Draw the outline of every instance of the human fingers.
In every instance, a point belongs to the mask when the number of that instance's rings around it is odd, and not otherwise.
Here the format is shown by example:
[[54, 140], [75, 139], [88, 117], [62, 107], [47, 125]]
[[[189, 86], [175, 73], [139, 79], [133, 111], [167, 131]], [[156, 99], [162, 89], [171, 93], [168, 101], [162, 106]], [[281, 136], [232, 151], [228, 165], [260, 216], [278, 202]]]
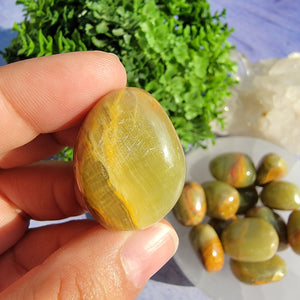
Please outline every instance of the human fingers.
[[0, 209], [0, 247], [0, 254], [5, 251], [15, 243], [24, 233], [27, 229], [28, 225], [28, 221], [30, 218], [38, 220], [57, 220], [81, 214], [85, 211], [78, 201], [80, 197], [76, 197], [76, 188], [73, 175], [72, 164], [70, 163], [54, 161], [53, 162], [45, 161], [26, 166], [4, 170], [0, 170]]
[[17, 243], [0, 256], [0, 293], [11, 284], [22, 277], [29, 271], [40, 264], [42, 264], [47, 257], [57, 250], [62, 247], [73, 238], [78, 236], [94, 226], [98, 226], [97, 222], [92, 220], [77, 220], [64, 223], [39, 227], [28, 230], [25, 236]]
[[90, 230], [74, 239], [55, 252], [41, 264], [32, 269], [25, 275], [10, 286], [0, 294], [0, 299], [33, 299], [56, 299], [135, 299], [149, 278], [172, 257], [177, 248], [178, 238], [174, 230], [168, 224], [160, 222], [144, 230], [128, 231], [114, 231], [106, 230], [99, 226], [94, 227]]
[[[14, 158], [18, 156], [18, 162], [22, 158], [23, 165], [33, 160], [35, 154], [38, 158], [50, 156], [64, 145], [70, 143], [70, 139], [67, 134], [61, 134], [57, 132], [76, 129], [84, 116], [98, 99], [110, 91], [126, 86], [126, 74], [123, 66], [115, 55], [97, 51], [89, 52], [76, 52], [26, 60], [0, 67], [0, 167], [4, 168], [15, 166]], [[30, 147], [29, 143], [41, 134], [45, 134], [41, 148], [39, 143], [35, 143], [34, 147]]]
[[0, 255], [15, 244], [23, 235], [27, 228], [29, 224], [29, 220], [22, 212], [22, 211], [9, 201], [2, 195], [0, 195], [0, 251]]
[[9, 168], [17, 166], [21, 166], [25, 164], [28, 164], [51, 157], [61, 151], [65, 146], [73, 147], [78, 132], [79, 126], [55, 133], [50, 134], [39, 134], [38, 136], [28, 143], [15, 149], [11, 150], [5, 154], [2, 158], [0, 156], [0, 164], [2, 168]]

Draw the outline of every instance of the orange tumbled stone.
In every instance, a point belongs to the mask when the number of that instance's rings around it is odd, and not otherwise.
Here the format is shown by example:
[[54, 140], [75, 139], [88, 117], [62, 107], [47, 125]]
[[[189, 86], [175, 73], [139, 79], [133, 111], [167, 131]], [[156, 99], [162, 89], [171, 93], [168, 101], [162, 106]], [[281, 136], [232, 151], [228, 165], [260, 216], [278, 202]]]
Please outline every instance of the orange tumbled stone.
[[204, 267], [209, 272], [216, 272], [220, 271], [223, 267], [224, 263], [224, 252], [223, 247], [219, 238], [216, 232], [212, 226], [208, 224], [204, 223], [203, 224], [199, 224], [193, 227], [190, 233], [190, 238], [192, 246], [196, 253], [203, 263]]
[[74, 172], [79, 189], [88, 208], [92, 215], [105, 227], [120, 230], [130, 230], [138, 228], [145, 228], [161, 219], [173, 208], [181, 193], [185, 181], [186, 167], [184, 153], [180, 141], [170, 120], [159, 103], [148, 93], [138, 88], [124, 88], [112, 92], [102, 98], [89, 113], [84, 122], [79, 133], [77, 143], [74, 150]]
[[265, 155], [261, 161], [258, 168], [256, 181], [257, 185], [261, 185], [262, 186], [274, 180], [279, 180], [283, 178], [287, 173], [289, 168], [288, 165], [282, 157], [275, 153], [270, 153], [266, 155]]

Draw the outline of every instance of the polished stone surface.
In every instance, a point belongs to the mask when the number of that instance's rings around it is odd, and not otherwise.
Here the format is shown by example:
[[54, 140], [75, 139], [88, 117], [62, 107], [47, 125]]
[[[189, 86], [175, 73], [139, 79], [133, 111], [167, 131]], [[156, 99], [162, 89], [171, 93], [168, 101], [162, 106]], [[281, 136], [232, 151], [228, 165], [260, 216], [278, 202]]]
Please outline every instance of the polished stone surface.
[[254, 285], [266, 284], [278, 281], [284, 278], [287, 272], [287, 268], [286, 263], [280, 256], [274, 255], [271, 259], [261, 262], [243, 262], [232, 260], [230, 262], [231, 269], [236, 277], [241, 281], [247, 284]]
[[205, 193], [207, 205], [207, 216], [218, 219], [225, 220], [230, 219], [234, 217], [239, 207], [240, 202], [240, 198], [237, 189], [226, 183], [221, 181], [217, 181], [213, 180], [214, 181], [209, 181], [202, 183]]
[[239, 152], [233, 152], [229, 153], [224, 153], [219, 155], [213, 159], [210, 163], [210, 171], [214, 178], [221, 181], [231, 185], [237, 188], [243, 188], [248, 187], [254, 184], [256, 177], [256, 170], [251, 158], [247, 155]]
[[187, 182], [184, 186], [183, 190], [179, 199], [173, 209], [173, 212], [176, 218], [182, 225], [187, 226], [193, 226], [198, 224], [202, 221], [205, 216], [207, 210], [207, 206], [206, 201], [204, 190], [201, 185], [195, 182]]
[[273, 181], [263, 188], [261, 195], [261, 199], [264, 204], [269, 207], [273, 209], [286, 210], [297, 210], [300, 206], [300, 188], [297, 184], [287, 181], [279, 180], [281, 181]]
[[289, 167], [288, 166], [284, 159], [281, 158], [278, 154], [274, 153], [270, 153], [263, 157], [258, 167], [257, 172], [256, 184], [258, 185], [262, 185], [262, 186], [274, 180], [279, 180], [285, 176], [288, 172]]
[[287, 226], [288, 240], [294, 252], [300, 255], [300, 211], [298, 210], [296, 210], [292, 212], [289, 217]]
[[141, 89], [130, 87], [109, 93], [100, 100], [89, 113], [81, 127], [74, 150], [74, 167], [77, 183], [85, 201], [92, 215], [106, 228], [122, 230], [143, 229], [162, 219], [173, 208], [181, 193], [185, 180], [186, 171], [185, 156], [180, 141], [170, 120], [161, 106], [150, 94]]
[[239, 261], [253, 262], [264, 261], [271, 258], [277, 251], [279, 240], [277, 233], [274, 227], [265, 220], [258, 218], [244, 218], [235, 220], [225, 228], [222, 233], [221, 238], [224, 249], [225, 252], [232, 258]]
[[207, 272], [213, 273], [219, 271], [223, 268], [224, 264], [224, 252], [222, 244], [217, 233], [214, 229], [210, 224], [201, 223], [193, 227], [190, 233], [190, 241], [194, 250], [201, 261]]

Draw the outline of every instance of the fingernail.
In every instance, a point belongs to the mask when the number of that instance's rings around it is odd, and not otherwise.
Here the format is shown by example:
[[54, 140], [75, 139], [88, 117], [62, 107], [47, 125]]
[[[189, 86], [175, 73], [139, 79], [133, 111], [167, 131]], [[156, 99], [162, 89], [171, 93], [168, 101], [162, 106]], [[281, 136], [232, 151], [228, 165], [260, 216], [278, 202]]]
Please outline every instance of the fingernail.
[[177, 249], [178, 245], [178, 238], [176, 233], [172, 228], [165, 224], [161, 223], [157, 223], [149, 228], [134, 232], [125, 243], [121, 251], [121, 259], [123, 267], [129, 280], [133, 283], [135, 287], [139, 288], [143, 287], [149, 278], [154, 274], [173, 256]]

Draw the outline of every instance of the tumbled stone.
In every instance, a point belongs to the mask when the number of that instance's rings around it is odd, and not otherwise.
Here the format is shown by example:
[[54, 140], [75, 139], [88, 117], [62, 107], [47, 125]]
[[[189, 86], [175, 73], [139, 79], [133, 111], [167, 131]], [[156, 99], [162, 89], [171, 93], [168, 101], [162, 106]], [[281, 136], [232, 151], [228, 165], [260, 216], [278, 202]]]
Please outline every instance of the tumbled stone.
[[207, 214], [208, 216], [224, 220], [232, 218], [236, 213], [238, 209], [240, 201], [239, 194], [237, 190], [233, 187], [225, 182], [217, 181], [209, 181], [202, 184], [205, 194], [207, 206]]
[[184, 186], [183, 190], [179, 199], [173, 209], [173, 212], [176, 218], [182, 225], [187, 226], [193, 226], [198, 224], [202, 221], [205, 216], [207, 208], [205, 194], [202, 186], [195, 182], [187, 182]]
[[238, 219], [234, 221], [225, 228], [222, 234], [221, 238], [224, 250], [230, 257], [236, 260], [241, 261], [255, 262], [262, 261], [269, 259], [275, 254], [278, 247], [279, 239], [276, 231], [273, 226], [264, 220], [257, 218], [246, 218], [242, 219]]
[[258, 201], [259, 196], [255, 186], [250, 186], [250, 187], [238, 189], [239, 194], [240, 198], [240, 202], [237, 214], [245, 214], [248, 210], [256, 205]]
[[247, 211], [246, 216], [249, 217], [253, 217], [260, 218], [266, 221], [273, 226], [276, 231], [278, 235], [279, 239], [278, 251], [284, 250], [288, 247], [287, 232], [287, 227], [285, 223], [285, 222], [281, 216], [268, 207], [264, 206], [256, 206]]
[[300, 211], [298, 210], [296, 210], [292, 212], [289, 217], [287, 226], [288, 240], [290, 245], [294, 252], [300, 255]]
[[250, 186], [255, 183], [256, 177], [256, 170], [254, 165], [250, 157], [244, 153], [236, 152], [231, 152], [227, 153], [221, 154], [213, 159], [210, 163], [209, 167], [212, 175], [218, 180], [225, 182], [237, 188], [242, 188]]
[[231, 269], [236, 278], [243, 282], [247, 284], [254, 285], [258, 285], [270, 283], [278, 281], [284, 278], [287, 272], [287, 267], [285, 261], [277, 255], [274, 255], [273, 257], [265, 261], [259, 262], [242, 262], [231, 259], [230, 264]]
[[198, 224], [191, 229], [190, 236], [190, 240], [193, 248], [196, 253], [202, 262], [205, 268], [209, 272], [217, 272], [221, 270], [224, 264], [224, 251], [220, 240], [216, 232], [212, 226], [208, 224]]
[[74, 167], [75, 175], [79, 189], [90, 212], [101, 224], [108, 228], [123, 230], [129, 230], [137, 228], [144, 228], [156, 222], [162, 218], [173, 208], [181, 193], [185, 181], [186, 167], [184, 153], [180, 141], [170, 120], [159, 103], [149, 93], [137, 88], [125, 88], [112, 92], [102, 98], [89, 113], [84, 122], [79, 133], [74, 153]]
[[281, 179], [282, 178], [287, 174], [289, 168], [287, 164], [284, 159], [277, 154], [275, 153], [270, 153], [266, 155], [265, 155], [261, 161], [258, 168], [256, 181], [257, 185], [264, 185], [272, 181]]
[[273, 181], [264, 187], [261, 195], [261, 199], [264, 204], [274, 209], [285, 210], [292, 210], [300, 208], [300, 188], [295, 184], [291, 182], [283, 181]]

